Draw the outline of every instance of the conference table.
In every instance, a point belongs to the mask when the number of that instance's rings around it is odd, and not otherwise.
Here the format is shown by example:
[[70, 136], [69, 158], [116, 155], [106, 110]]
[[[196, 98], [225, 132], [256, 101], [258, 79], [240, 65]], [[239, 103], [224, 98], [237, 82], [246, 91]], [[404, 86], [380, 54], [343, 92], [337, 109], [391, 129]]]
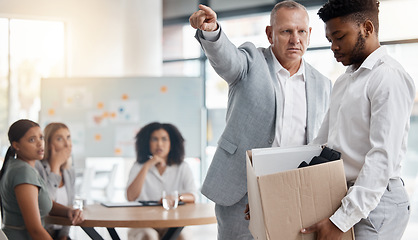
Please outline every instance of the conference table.
[[[210, 203], [188, 203], [171, 210], [166, 210], [161, 206], [139, 206], [134, 207], [130, 206], [116, 207], [108, 207], [98, 204], [88, 205], [84, 207], [83, 212], [85, 221], [78, 225], [88, 234], [91, 239], [98, 240], [103, 239], [94, 228], [97, 227], [106, 227], [113, 240], [120, 240], [115, 228], [119, 227], [132, 228], [170, 228], [162, 239], [167, 240], [173, 240], [177, 238], [181, 231], [186, 226], [211, 224], [216, 223], [214, 204]], [[72, 225], [68, 218], [56, 216], [47, 216], [45, 220], [46, 223], [62, 225]]]

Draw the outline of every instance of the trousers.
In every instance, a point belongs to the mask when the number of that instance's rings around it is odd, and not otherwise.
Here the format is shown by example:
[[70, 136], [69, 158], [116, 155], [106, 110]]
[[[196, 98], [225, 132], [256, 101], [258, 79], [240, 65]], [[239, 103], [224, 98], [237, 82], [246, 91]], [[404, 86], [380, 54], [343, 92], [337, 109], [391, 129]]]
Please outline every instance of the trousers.
[[405, 230], [409, 220], [410, 212], [410, 204], [408, 196], [402, 180], [398, 178], [396, 179], [391, 179], [377, 207], [372, 211], [370, 213], [367, 218], [362, 219], [354, 226], [355, 240], [400, 240]]
[[217, 218], [218, 232], [217, 240], [252, 240], [253, 238], [248, 228], [249, 224], [249, 220], [245, 220], [245, 215], [244, 213], [246, 205], [248, 202], [248, 197], [246, 193], [241, 200], [235, 204], [231, 206], [224, 206], [217, 204], [215, 206], [215, 213]]

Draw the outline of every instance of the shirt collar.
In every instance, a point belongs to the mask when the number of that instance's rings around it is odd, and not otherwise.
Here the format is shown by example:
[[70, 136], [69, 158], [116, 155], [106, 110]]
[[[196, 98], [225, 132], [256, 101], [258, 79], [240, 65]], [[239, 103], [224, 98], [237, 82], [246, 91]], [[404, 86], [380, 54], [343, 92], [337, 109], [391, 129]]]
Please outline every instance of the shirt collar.
[[368, 56], [360, 66], [358, 69], [354, 69], [354, 68], [352, 65], [347, 68], [347, 73], [353, 73], [358, 71], [361, 69], [367, 69], [371, 70], [380, 60], [383, 56], [387, 54], [387, 52], [386, 48], [382, 46], [378, 48]]
[[[288, 75], [290, 75], [289, 74], [288, 70], [283, 67], [277, 59], [274, 54], [271, 47], [270, 46], [270, 51], [273, 59], [274, 69], [276, 74], [280, 72], [281, 71], [286, 71]], [[305, 81], [305, 62], [303, 58], [302, 57], [302, 61], [298, 71], [295, 75], [292, 76], [296, 76], [300, 75], [302, 76], [302, 80]]]

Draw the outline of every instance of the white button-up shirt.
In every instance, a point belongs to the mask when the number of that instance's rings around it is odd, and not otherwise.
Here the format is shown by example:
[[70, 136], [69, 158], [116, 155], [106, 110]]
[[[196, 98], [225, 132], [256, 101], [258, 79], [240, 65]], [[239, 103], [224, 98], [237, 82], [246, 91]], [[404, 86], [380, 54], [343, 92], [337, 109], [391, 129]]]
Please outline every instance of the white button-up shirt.
[[330, 219], [338, 228], [345, 232], [375, 209], [384, 193], [390, 179], [399, 178], [401, 174], [401, 162], [405, 155], [407, 147], [407, 136], [409, 128], [409, 120], [416, 92], [413, 80], [405, 71], [399, 63], [388, 55], [385, 48], [381, 47], [371, 53], [358, 69], [354, 69], [351, 65], [344, 74], [338, 78], [334, 85], [331, 96], [330, 107], [317, 137], [312, 143], [328, 143], [328, 146], [341, 152], [344, 164], [347, 181], [355, 181], [354, 185], [350, 188], [343, 200], [341, 206]]
[[291, 76], [288, 70], [283, 67], [278, 60], [274, 56], [274, 54], [270, 48], [274, 61], [274, 65], [276, 72], [277, 80], [281, 88], [276, 90], [279, 98], [281, 98], [283, 105], [276, 107], [282, 109], [282, 111], [276, 110], [276, 130], [275, 139], [271, 147], [299, 146], [306, 144], [306, 123], [307, 115], [306, 100], [305, 73], [304, 60], [302, 60], [300, 67], [297, 73]]
[[[179, 194], [192, 193], [197, 200], [198, 195], [196, 186], [194, 180], [193, 174], [187, 162], [183, 162], [179, 164], [174, 164], [170, 166], [167, 166], [163, 174], [161, 175], [158, 170], [156, 166], [151, 166], [146, 176], [145, 181], [140, 194], [135, 201], [142, 200], [140, 201], [160, 200], [162, 196], [162, 191], [171, 192], [177, 190]], [[143, 164], [139, 164], [136, 160], [131, 169], [129, 174], [127, 186], [128, 186], [132, 183], [139, 173], [143, 166]]]

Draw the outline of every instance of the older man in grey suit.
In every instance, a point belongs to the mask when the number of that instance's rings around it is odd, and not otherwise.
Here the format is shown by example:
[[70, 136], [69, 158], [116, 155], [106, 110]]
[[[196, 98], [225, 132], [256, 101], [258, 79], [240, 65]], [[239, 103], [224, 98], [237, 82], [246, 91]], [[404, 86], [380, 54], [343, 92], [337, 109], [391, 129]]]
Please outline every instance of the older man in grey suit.
[[192, 27], [197, 29], [196, 37], [204, 50], [211, 64], [216, 71], [229, 85], [229, 96], [225, 129], [218, 142], [218, 146], [205, 180], [201, 190], [203, 194], [216, 203], [215, 209], [218, 222], [218, 239], [253, 239], [248, 229], [248, 222], [244, 218], [244, 210], [247, 203], [247, 191], [245, 153], [248, 149], [281, 146], [303, 145], [309, 143], [317, 133], [327, 109], [331, 87], [331, 82], [310, 65], [304, 61], [302, 57], [309, 43], [309, 38], [311, 30], [309, 26], [309, 18], [305, 8], [301, 5], [293, 1], [284, 1], [276, 5], [271, 13], [270, 26], [266, 26], [266, 33], [271, 46], [267, 48], [257, 48], [251, 43], [247, 42], [237, 48], [229, 41], [217, 22], [216, 13], [208, 6], [199, 5], [200, 10], [192, 14], [189, 20]]

